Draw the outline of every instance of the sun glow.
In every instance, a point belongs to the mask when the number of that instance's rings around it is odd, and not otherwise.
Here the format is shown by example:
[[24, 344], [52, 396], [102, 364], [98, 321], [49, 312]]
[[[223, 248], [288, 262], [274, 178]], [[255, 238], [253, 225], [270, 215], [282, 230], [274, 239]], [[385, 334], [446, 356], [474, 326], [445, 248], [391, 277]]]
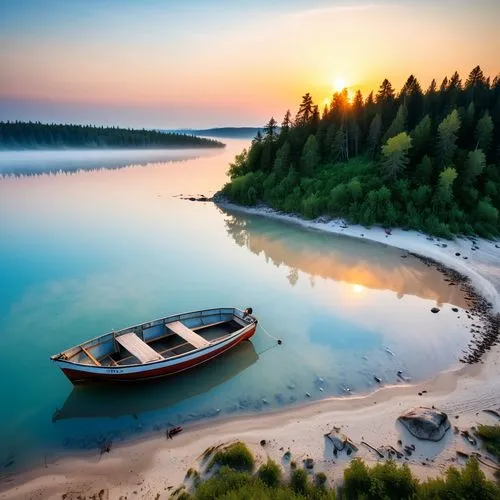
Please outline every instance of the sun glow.
[[340, 92], [348, 86], [347, 81], [343, 78], [335, 78], [333, 82], [333, 88], [335, 92]]
[[358, 294], [363, 292], [365, 288], [363, 285], [355, 284], [352, 286], [353, 291]]

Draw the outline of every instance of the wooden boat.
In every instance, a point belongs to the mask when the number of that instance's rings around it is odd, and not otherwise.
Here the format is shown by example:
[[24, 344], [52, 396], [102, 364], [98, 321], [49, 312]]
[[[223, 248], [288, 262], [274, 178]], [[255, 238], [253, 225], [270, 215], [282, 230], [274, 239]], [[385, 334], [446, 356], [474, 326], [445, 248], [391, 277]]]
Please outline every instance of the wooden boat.
[[53, 422], [70, 419], [116, 418], [126, 416], [132, 416], [139, 419], [145, 413], [149, 414], [148, 419], [160, 418], [172, 407], [189, 399], [194, 398], [211, 390], [243, 372], [257, 362], [258, 355], [252, 342], [242, 342], [211, 361], [176, 375], [174, 382], [167, 377], [152, 380], [145, 384], [137, 383], [114, 384], [113, 390], [109, 390], [109, 384], [81, 384], [73, 386], [62, 405], [53, 412]]
[[174, 315], [109, 333], [85, 342], [51, 357], [73, 384], [100, 381], [133, 381], [157, 378], [178, 373], [202, 364], [218, 356], [253, 336], [256, 330], [257, 320], [252, 314], [251, 307], [244, 311], [234, 308], [217, 308]]

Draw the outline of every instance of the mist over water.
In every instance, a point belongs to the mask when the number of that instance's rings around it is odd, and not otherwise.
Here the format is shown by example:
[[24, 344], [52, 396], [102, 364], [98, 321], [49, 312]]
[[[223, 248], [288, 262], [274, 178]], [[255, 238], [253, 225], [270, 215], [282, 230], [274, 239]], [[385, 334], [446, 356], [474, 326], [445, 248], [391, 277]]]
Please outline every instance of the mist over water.
[[143, 165], [184, 161], [197, 158], [220, 155], [224, 152], [218, 148], [208, 149], [86, 149], [7, 151], [0, 151], [0, 176], [12, 175], [17, 176], [61, 172], [76, 172], [80, 170], [107, 169], [113, 169], [133, 165]]
[[[464, 297], [457, 287], [450, 287], [441, 274], [412, 257], [402, 258], [399, 250], [369, 242], [325, 234], [257, 216], [232, 213], [214, 205], [180, 200], [179, 194], [212, 194], [224, 184], [229, 161], [249, 142], [233, 140], [224, 151], [196, 152], [201, 157], [119, 169], [81, 170], [73, 175], [64, 174], [0, 178], [0, 326], [0, 380], [0, 443], [0, 470], [11, 470], [27, 462], [55, 456], [62, 451], [95, 450], [106, 440], [123, 441], [153, 433], [163, 436], [167, 426], [246, 413], [267, 411], [326, 397], [358, 394], [375, 389], [374, 374], [386, 383], [398, 383], [398, 369], [415, 382], [453, 365], [470, 338], [466, 314], [452, 312], [451, 306], [464, 307]], [[220, 306], [252, 307], [261, 324], [284, 343], [279, 347], [259, 329], [250, 342], [204, 366], [175, 377], [135, 386], [74, 388], [49, 360], [50, 355], [105, 332], [180, 312]], [[93, 151], [88, 162], [94, 169], [99, 162]], [[438, 315], [429, 311], [436, 304], [442, 309]], [[103, 166], [110, 159], [101, 150]], [[133, 154], [129, 164], [138, 162]]]

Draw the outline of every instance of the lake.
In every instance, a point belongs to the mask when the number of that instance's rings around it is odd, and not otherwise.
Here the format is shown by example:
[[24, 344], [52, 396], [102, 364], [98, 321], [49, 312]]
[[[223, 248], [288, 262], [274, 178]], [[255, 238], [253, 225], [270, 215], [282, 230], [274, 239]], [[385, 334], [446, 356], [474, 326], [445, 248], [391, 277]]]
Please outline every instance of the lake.
[[[49, 153], [0, 156], [5, 171], [60, 171], [56, 173], [0, 178], [0, 349], [2, 354], [0, 397], [0, 472], [9, 472], [31, 460], [38, 463], [59, 453], [83, 449], [97, 450], [104, 440], [122, 441], [164, 431], [167, 426], [246, 413], [268, 411], [321, 398], [361, 393], [376, 389], [375, 375], [388, 385], [400, 382], [397, 371], [417, 382], [454, 365], [470, 338], [469, 321], [460, 309], [466, 305], [462, 292], [444, 282], [442, 274], [413, 257], [402, 258], [403, 252], [386, 246], [313, 231], [258, 216], [232, 213], [212, 204], [184, 201], [178, 195], [211, 195], [224, 184], [229, 161], [249, 142], [228, 139], [226, 150], [173, 153], [123, 152], [113, 160], [108, 152], [91, 152], [87, 160], [67, 151], [53, 155], [54, 167]], [[211, 363], [177, 377], [139, 385], [74, 389], [48, 356], [104, 332], [179, 312], [221, 306], [251, 307], [265, 329], [284, 341], [280, 347], [259, 328], [252, 340]], [[442, 309], [438, 315], [429, 311], [436, 304]]]

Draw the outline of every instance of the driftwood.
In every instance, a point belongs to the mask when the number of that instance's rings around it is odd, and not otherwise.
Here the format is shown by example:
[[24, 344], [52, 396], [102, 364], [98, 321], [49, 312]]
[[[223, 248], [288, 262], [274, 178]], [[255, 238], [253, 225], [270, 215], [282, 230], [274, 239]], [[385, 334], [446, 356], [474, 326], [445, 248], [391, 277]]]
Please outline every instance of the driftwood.
[[166, 435], [167, 439], [171, 439], [177, 434], [183, 431], [183, 427], [181, 426], [178, 426], [171, 428], [166, 431]]
[[403, 456], [403, 454], [396, 449], [391, 445], [389, 445], [388, 448], [389, 449], [394, 453], [396, 454], [397, 458], [402, 458]]
[[500, 467], [496, 466], [497, 465], [489, 464], [489, 463], [485, 461], [481, 458], [477, 456], [475, 458], [482, 464], [493, 469], [497, 471], [500, 471]]
[[356, 452], [358, 451], [358, 447], [348, 438], [347, 437], [346, 443], [350, 446], [352, 450]]
[[[337, 435], [338, 440], [342, 442], [342, 448], [337, 448], [335, 440], [331, 437], [332, 431], [324, 434], [324, 437], [328, 439], [334, 445], [334, 450], [339, 451], [343, 451], [347, 446], [348, 455], [352, 451], [358, 452], [358, 448], [350, 439], [350, 438], [345, 435], [341, 437]], [[334, 430], [337, 434], [340, 430], [340, 428], [334, 427]], [[350, 452], [349, 450], [350, 447]]]
[[500, 412], [496, 410], [492, 409], [484, 409], [483, 412], [491, 414], [495, 416], [500, 419]]
[[365, 445], [368, 448], [376, 453], [379, 457], [380, 458], [384, 458], [384, 455], [378, 450], [377, 449], [366, 442], [365, 441], [361, 441], [361, 444]]

